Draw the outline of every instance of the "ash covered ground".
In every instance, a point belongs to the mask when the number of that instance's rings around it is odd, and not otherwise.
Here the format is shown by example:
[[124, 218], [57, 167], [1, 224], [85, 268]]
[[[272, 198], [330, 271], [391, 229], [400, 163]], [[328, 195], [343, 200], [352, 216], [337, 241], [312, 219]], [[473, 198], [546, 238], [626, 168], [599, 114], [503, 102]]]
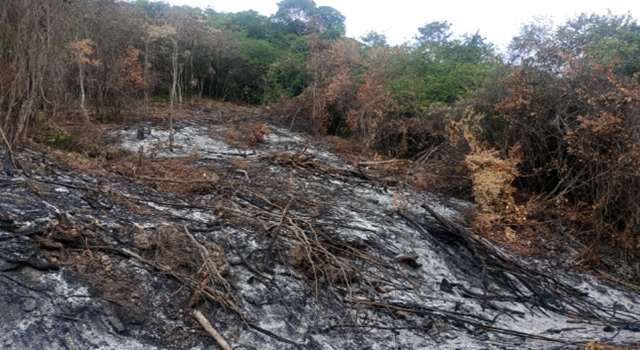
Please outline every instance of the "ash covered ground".
[[[232, 146], [225, 137], [231, 127], [212, 117], [178, 121], [171, 148], [168, 129], [150, 122], [113, 131], [115, 147], [127, 152], [141, 170], [152, 162], [182, 161], [192, 173], [182, 177], [138, 176], [111, 167], [84, 173], [40, 151], [23, 150], [15, 153], [20, 169], [6, 163], [0, 177], [0, 347], [6, 349], [215, 349], [219, 347], [191, 316], [192, 309], [200, 310], [235, 349], [580, 349], [588, 340], [634, 346], [640, 337], [640, 294], [569, 270], [565, 260], [519, 258], [466, 230], [462, 217], [471, 204], [382, 183], [329, 151], [321, 142], [272, 124], [263, 141], [254, 147]], [[193, 191], [174, 190], [187, 186]]]

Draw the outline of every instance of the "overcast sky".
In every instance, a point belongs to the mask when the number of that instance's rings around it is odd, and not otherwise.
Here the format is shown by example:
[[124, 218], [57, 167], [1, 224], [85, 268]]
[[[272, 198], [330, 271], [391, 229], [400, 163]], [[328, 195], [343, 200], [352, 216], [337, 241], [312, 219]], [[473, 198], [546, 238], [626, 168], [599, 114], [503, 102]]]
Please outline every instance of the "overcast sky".
[[[481, 34], [500, 47], [505, 48], [513, 35], [517, 34], [521, 25], [530, 21], [537, 16], [547, 17], [558, 23], [583, 12], [604, 14], [609, 10], [617, 15], [629, 12], [637, 19], [640, 15], [640, 0], [436, 0], [316, 0], [317, 5], [333, 6], [346, 16], [348, 36], [358, 38], [369, 31], [374, 30], [385, 34], [391, 43], [397, 44], [411, 39], [417, 32], [417, 28], [426, 23], [438, 20], [447, 20], [453, 24], [453, 29], [456, 34], [472, 33], [479, 30]], [[167, 0], [173, 4], [207, 7], [211, 7], [217, 11], [234, 12], [252, 9], [268, 16], [276, 12], [278, 0]]]

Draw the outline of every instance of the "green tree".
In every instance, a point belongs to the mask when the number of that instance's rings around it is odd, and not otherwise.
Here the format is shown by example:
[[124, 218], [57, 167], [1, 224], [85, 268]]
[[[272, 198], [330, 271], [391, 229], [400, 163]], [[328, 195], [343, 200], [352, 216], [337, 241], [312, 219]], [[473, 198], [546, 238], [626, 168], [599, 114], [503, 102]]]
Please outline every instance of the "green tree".
[[451, 24], [446, 21], [436, 21], [427, 24], [423, 26], [418, 29], [419, 34], [416, 38], [420, 45], [431, 44], [443, 44], [447, 42], [452, 35], [451, 28]]
[[345, 17], [337, 9], [327, 6], [323, 6], [317, 7], [313, 0], [284, 0], [278, 3], [278, 10], [273, 18], [274, 22], [283, 24], [287, 27], [289, 31], [298, 35], [305, 35], [315, 33], [319, 34], [326, 39], [336, 39], [344, 36], [346, 32]]
[[449, 22], [433, 22], [427, 24], [419, 29], [420, 34], [416, 37], [417, 45], [402, 47], [398, 53], [394, 55], [391, 61], [392, 69], [390, 88], [393, 96], [399, 101], [397, 105], [406, 107], [399, 113], [411, 115], [417, 113], [435, 103], [452, 103], [471, 94], [488, 82], [500, 64], [494, 46], [488, 42], [478, 33], [466, 35], [460, 38], [452, 38]]
[[588, 60], [602, 64], [616, 66], [616, 71], [630, 76], [640, 71], [640, 62], [637, 58], [640, 54], [640, 27], [630, 15], [589, 15], [583, 14], [557, 27], [548, 21], [538, 20], [524, 26], [519, 35], [514, 38], [509, 48], [510, 59], [514, 63], [560, 74], [570, 60]]
[[374, 31], [370, 31], [370, 32], [360, 38], [360, 41], [369, 47], [384, 47], [388, 46], [387, 39], [385, 35]]
[[312, 0], [283, 0], [278, 3], [278, 10], [274, 16], [274, 20], [284, 24], [288, 27], [290, 31], [299, 35], [303, 35], [307, 33], [308, 29], [308, 23], [310, 22], [313, 11], [316, 9], [316, 3]]
[[318, 32], [327, 39], [335, 39], [346, 36], [346, 29], [345, 22], [346, 18], [337, 10], [331, 7], [325, 6], [321, 6], [312, 11], [312, 22], [313, 30]]

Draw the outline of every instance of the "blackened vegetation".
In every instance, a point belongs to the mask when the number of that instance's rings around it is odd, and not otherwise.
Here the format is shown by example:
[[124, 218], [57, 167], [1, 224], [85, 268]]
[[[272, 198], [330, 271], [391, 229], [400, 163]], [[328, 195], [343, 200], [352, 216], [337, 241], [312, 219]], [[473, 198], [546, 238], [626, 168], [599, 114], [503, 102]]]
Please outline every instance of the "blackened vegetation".
[[[22, 169], [14, 177], [3, 175], [0, 185], [3, 196], [0, 240], [2, 271], [0, 279], [5, 291], [0, 300], [9, 312], [3, 315], [4, 347], [17, 348], [51, 339], [52, 347], [62, 348], [73, 342], [85, 347], [103, 343], [109, 348], [133, 347], [185, 348], [209, 341], [203, 333], [192, 334], [189, 329], [200, 329], [190, 316], [190, 309], [202, 310], [233, 346], [255, 349], [312, 348], [320, 349], [341, 348], [363, 349], [372, 346], [437, 347], [441, 346], [545, 348], [552, 344], [568, 349], [604, 337], [603, 328], [617, 330], [619, 342], [628, 343], [640, 328], [639, 311], [629, 308], [637, 294], [614, 289], [533, 260], [525, 261], [508, 254], [464, 228], [450, 208], [442, 209], [438, 200], [430, 195], [380, 184], [375, 175], [328, 156], [317, 144], [273, 126], [271, 132], [252, 154], [226, 152], [213, 158], [193, 156], [182, 160], [217, 173], [216, 184], [211, 191], [178, 192], [153, 185], [170, 174], [159, 171], [155, 179], [105, 169], [84, 176], [61, 164], [36, 151], [22, 152], [17, 156]], [[183, 172], [181, 181], [197, 180], [198, 173]], [[224, 131], [215, 132], [216, 120], [205, 134], [224, 136]], [[65, 334], [58, 326], [61, 318], [71, 331]], [[135, 128], [124, 136], [129, 141], [136, 140]], [[598, 287], [612, 294], [603, 299]], [[87, 338], [86, 326], [98, 337]], [[151, 161], [142, 153], [141, 166]], [[214, 154], [203, 146], [202, 155]], [[10, 332], [13, 327], [25, 327], [19, 332]], [[567, 328], [565, 319], [576, 324]], [[26, 300], [38, 300], [35, 307]]]

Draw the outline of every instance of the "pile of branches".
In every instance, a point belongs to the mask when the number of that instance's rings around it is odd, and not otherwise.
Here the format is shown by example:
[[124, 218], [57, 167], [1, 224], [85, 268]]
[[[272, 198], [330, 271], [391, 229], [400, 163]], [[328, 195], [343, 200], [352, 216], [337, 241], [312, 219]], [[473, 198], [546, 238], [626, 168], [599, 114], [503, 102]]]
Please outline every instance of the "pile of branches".
[[363, 246], [336, 238], [330, 226], [317, 224], [312, 208], [320, 204], [289, 195], [281, 200], [277, 200], [269, 196], [246, 189], [238, 193], [225, 204], [224, 214], [226, 219], [238, 226], [262, 233], [260, 238], [266, 245], [263, 258], [264, 266], [270, 265], [275, 260], [293, 267], [307, 277], [317, 296], [320, 296], [320, 288], [327, 285], [345, 290], [346, 294], [351, 294], [351, 284], [373, 278], [381, 279], [386, 273], [391, 273], [373, 253]]

